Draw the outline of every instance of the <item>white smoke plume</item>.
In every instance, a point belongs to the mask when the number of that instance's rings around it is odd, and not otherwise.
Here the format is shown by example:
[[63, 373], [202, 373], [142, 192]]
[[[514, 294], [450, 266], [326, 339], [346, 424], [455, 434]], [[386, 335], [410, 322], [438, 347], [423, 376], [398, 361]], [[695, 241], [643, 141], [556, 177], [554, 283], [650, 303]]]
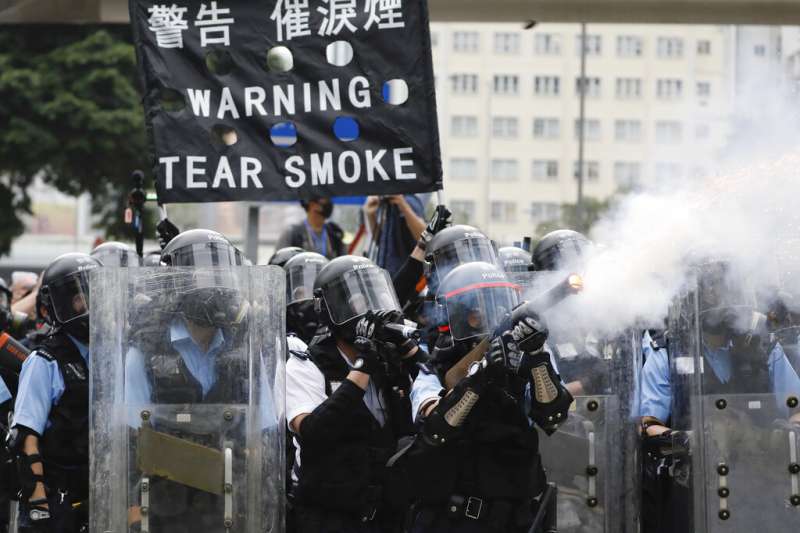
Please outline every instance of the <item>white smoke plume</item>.
[[[552, 329], [579, 327], [599, 333], [612, 334], [630, 327], [658, 327], [664, 323], [670, 304], [686, 284], [693, 264], [716, 260], [727, 260], [732, 273], [760, 292], [773, 290], [780, 279], [783, 290], [800, 295], [800, 279], [789, 282], [785, 273], [800, 272], [800, 141], [797, 105], [765, 90], [762, 101], [743, 108], [761, 111], [760, 121], [738, 120], [733, 122], [747, 131], [736, 131], [735, 153], [728, 153], [719, 162], [719, 168], [729, 168], [718, 175], [674, 184], [670, 187], [630, 194], [593, 228], [591, 237], [599, 246], [582, 269], [585, 282], [585, 290], [552, 310], [547, 317]], [[751, 152], [744, 151], [747, 146], [755, 147]]]

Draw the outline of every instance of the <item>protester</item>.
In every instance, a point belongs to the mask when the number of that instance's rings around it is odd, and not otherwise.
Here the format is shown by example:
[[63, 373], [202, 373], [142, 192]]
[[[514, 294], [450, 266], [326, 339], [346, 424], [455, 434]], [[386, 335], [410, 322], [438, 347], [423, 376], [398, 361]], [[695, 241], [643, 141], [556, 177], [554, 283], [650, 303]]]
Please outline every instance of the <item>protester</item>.
[[280, 236], [276, 245], [277, 250], [288, 247], [298, 247], [304, 250], [318, 253], [330, 259], [346, 254], [346, 247], [343, 241], [344, 231], [335, 223], [328, 220], [333, 214], [333, 204], [330, 198], [317, 197], [299, 202], [306, 212], [306, 219], [286, 228]]
[[425, 209], [425, 202], [422, 195], [408, 194], [410, 195], [396, 195], [383, 197], [369, 196], [364, 206], [367, 223], [372, 235], [370, 257], [374, 257], [376, 264], [385, 269], [393, 276], [397, 273], [420, 238], [426, 226], [424, 215]]

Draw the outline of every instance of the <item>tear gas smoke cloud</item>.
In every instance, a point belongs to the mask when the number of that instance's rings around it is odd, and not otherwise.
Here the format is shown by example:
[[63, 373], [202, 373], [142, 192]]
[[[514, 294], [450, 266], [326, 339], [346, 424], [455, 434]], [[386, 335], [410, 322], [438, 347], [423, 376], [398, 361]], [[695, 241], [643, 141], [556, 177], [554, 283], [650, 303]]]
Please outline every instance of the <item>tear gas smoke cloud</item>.
[[[732, 275], [745, 280], [758, 292], [770, 291], [781, 278], [782, 290], [800, 295], [800, 279], [787, 280], [786, 274], [800, 271], [800, 139], [796, 103], [788, 104], [773, 92], [761, 92], [762, 102], [744, 106], [748, 111], [761, 110], [760, 121], [734, 119], [732, 152], [721, 158], [719, 168], [739, 168], [722, 171], [715, 176], [672, 184], [668, 187], [629, 194], [594, 228], [591, 237], [599, 245], [581, 269], [586, 284], [583, 293], [566, 301], [548, 314], [548, 323], [552, 329], [579, 327], [602, 334], [612, 334], [628, 327], [660, 327], [667, 315], [670, 303], [685, 285], [691, 274], [693, 264], [722, 259], [729, 261]], [[754, 147], [749, 154], [742, 149], [748, 146]]]

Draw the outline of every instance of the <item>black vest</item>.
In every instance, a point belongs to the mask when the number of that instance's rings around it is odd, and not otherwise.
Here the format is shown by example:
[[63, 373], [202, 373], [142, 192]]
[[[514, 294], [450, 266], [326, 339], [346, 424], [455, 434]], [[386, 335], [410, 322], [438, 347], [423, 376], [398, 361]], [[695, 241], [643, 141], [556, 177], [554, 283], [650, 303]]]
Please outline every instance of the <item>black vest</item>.
[[[544, 488], [546, 481], [538, 450], [538, 434], [524, 412], [524, 397], [525, 381], [508, 375], [507, 380], [497, 380], [488, 385], [468, 418], [461, 436], [440, 448], [416, 447], [409, 453], [407, 468], [410, 473], [417, 499], [426, 504], [445, 504], [452, 495], [475, 496], [491, 500], [527, 501], [539, 495]], [[434, 367], [443, 379], [444, 371], [473, 347], [459, 343], [446, 350], [437, 350], [433, 356]]]
[[247, 382], [248, 370], [248, 360], [246, 351], [224, 347], [216, 354], [214, 372], [216, 379], [208, 393], [204, 396], [201, 384], [190, 372], [179, 352], [174, 348], [169, 340], [169, 328], [162, 327], [155, 331], [140, 331], [134, 338], [134, 346], [141, 351], [145, 359], [145, 367], [151, 387], [151, 400], [153, 404], [247, 403], [248, 386]]
[[36, 349], [36, 355], [57, 364], [64, 381], [65, 389], [59, 401], [51, 407], [48, 424], [42, 436], [40, 447], [40, 453], [44, 459], [46, 475], [53, 467], [88, 467], [89, 429], [89, 373], [87, 365], [79, 350], [67, 335], [62, 333], [55, 333], [45, 339]]
[[[398, 439], [404, 435], [410, 435], [414, 429], [411, 421], [410, 392], [411, 380], [407, 374], [400, 373], [390, 377], [372, 377], [377, 388], [381, 392], [385, 410], [385, 423], [382, 427], [362, 401], [350, 419], [350, 425], [343, 440], [334, 446], [322, 446], [300, 441], [301, 462], [296, 498], [299, 503], [334, 511], [360, 513], [372, 507], [385, 508], [389, 502], [385, 501], [388, 470], [385, 464], [395, 452]], [[309, 357], [325, 377], [326, 395], [330, 396], [337, 385], [345, 380], [350, 369], [339, 352], [332, 337], [314, 340], [309, 348]]]

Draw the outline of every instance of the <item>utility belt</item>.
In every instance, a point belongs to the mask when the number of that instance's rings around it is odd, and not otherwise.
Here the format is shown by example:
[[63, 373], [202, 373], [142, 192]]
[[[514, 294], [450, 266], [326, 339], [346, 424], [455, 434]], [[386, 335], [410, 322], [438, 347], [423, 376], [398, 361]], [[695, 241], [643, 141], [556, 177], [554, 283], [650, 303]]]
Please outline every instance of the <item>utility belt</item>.
[[538, 508], [538, 500], [532, 499], [527, 501], [509, 500], [490, 500], [475, 496], [452, 494], [444, 504], [420, 503], [413, 505], [410, 512], [416, 523], [430, 527], [440, 516], [447, 515], [456, 524], [474, 521], [488, 524], [491, 530], [499, 532], [512, 530], [532, 524]]

